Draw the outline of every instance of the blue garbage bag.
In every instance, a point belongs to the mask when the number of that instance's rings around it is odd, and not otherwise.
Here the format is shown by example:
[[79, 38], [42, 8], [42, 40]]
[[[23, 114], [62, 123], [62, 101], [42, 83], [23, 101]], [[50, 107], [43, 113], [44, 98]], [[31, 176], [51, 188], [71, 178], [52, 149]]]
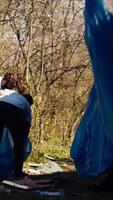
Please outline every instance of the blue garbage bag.
[[[14, 169], [14, 153], [13, 148], [14, 144], [12, 138], [8, 129], [6, 128], [8, 127], [4, 127], [2, 137], [0, 143], [0, 179], [2, 179], [12, 176]], [[30, 141], [28, 137], [25, 137], [25, 139], [24, 144], [25, 142], [24, 153], [23, 160], [25, 161], [30, 154], [32, 149], [32, 146]]]
[[89, 52], [92, 64], [92, 69], [94, 76], [94, 83], [91, 91], [89, 97], [86, 109], [84, 115], [81, 120], [76, 132], [71, 148], [71, 155], [74, 160], [77, 170], [80, 175], [92, 176], [96, 176], [103, 172], [113, 165], [113, 54], [113, 16], [105, 7], [103, 0], [86, 0], [85, 3], [84, 18], [85, 16], [85, 39]]

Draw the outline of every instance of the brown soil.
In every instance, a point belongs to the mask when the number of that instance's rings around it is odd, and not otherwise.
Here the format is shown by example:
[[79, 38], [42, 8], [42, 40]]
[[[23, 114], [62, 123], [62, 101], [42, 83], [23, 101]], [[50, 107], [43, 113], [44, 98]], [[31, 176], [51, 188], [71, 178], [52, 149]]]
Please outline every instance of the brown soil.
[[[50, 175], [39, 175], [35, 176], [31, 175], [30, 178], [33, 180], [43, 180], [50, 179], [52, 180], [52, 184], [51, 187], [42, 190], [45, 191], [56, 191], [59, 189], [65, 190], [64, 191], [64, 196], [59, 197], [51, 196], [42, 196], [37, 194], [32, 190], [33, 191], [28, 191], [12, 188], [14, 187], [4, 186], [6, 190], [6, 191], [0, 191], [0, 200], [44, 200], [55, 200], [59, 199], [70, 200], [113, 200], [113, 190], [100, 192], [95, 191], [94, 184], [99, 182], [102, 178], [103, 177], [91, 178], [82, 178], [78, 176], [76, 172], [68, 171], [70, 172], [57, 173]], [[7, 190], [8, 188], [10, 192], [7, 192]]]

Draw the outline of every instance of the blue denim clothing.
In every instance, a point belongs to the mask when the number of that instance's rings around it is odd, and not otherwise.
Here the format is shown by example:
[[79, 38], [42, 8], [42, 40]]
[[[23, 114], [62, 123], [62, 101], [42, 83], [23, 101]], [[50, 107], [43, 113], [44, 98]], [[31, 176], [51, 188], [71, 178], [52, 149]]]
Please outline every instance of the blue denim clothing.
[[71, 155], [74, 160], [77, 170], [81, 175], [88, 175], [95, 176], [102, 172], [106, 170], [113, 165], [113, 15], [108, 12], [104, 5], [103, 0], [86, 0], [85, 5], [84, 15], [85, 19], [85, 39], [88, 49], [92, 65], [92, 69], [94, 76], [94, 83], [91, 91], [89, 97], [86, 110], [84, 115], [82, 118], [74, 138], [71, 149]]
[[[1, 140], [0, 143], [0, 180], [6, 178], [11, 177], [13, 175], [14, 171], [14, 144], [10, 133], [8, 129], [6, 128], [8, 127], [4, 127]], [[32, 146], [30, 141], [28, 137], [25, 136], [24, 141], [24, 151], [23, 160], [25, 161], [30, 154], [32, 149]]]

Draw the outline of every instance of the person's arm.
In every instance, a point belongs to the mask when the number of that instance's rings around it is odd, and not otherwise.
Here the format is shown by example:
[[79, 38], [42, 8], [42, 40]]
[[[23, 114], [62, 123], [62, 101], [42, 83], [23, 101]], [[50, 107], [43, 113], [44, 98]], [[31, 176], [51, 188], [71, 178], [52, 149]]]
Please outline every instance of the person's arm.
[[24, 134], [28, 137], [30, 131], [31, 123], [30, 123], [26, 121], [25, 124], [24, 130]]

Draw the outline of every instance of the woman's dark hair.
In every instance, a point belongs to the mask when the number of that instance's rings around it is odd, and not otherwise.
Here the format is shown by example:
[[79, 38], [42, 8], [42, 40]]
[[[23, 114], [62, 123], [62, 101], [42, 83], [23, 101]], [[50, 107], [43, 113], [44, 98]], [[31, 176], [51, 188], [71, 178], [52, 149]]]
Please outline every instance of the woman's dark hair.
[[9, 72], [5, 74], [1, 82], [1, 85], [2, 89], [12, 89], [16, 87], [16, 82], [17, 76], [13, 73]]
[[17, 91], [22, 94], [22, 92], [23, 94], [25, 90], [25, 86], [22, 76], [19, 75], [11, 72], [7, 72], [4, 76], [1, 82], [1, 88], [4, 89], [13, 89]]
[[29, 94], [24, 94], [22, 95], [26, 98], [30, 105], [34, 104], [33, 103], [33, 97]]

